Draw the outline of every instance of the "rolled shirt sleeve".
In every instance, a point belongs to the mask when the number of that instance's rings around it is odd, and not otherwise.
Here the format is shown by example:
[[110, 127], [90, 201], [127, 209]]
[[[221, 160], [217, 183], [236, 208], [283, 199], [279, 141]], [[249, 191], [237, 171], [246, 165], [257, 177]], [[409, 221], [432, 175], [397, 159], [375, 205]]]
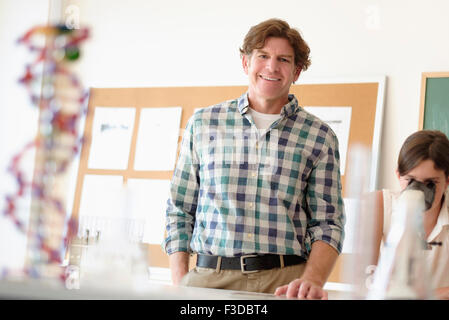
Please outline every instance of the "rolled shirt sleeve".
[[197, 204], [199, 185], [199, 178], [198, 173], [199, 167], [197, 158], [193, 147], [194, 143], [193, 125], [194, 121], [192, 117], [186, 127], [182, 140], [180, 153], [173, 177], [170, 186], [170, 195], [167, 201], [166, 218], [166, 237], [162, 245], [164, 250], [168, 255], [178, 251], [191, 252], [190, 244], [195, 220], [195, 213], [197, 208]]
[[308, 206], [308, 219], [307, 234], [311, 243], [318, 240], [324, 241], [335, 249], [339, 253], [341, 253], [344, 239], [344, 229], [345, 219], [344, 206], [341, 195], [341, 183], [338, 145], [338, 141], [332, 130], [328, 127], [326, 129], [322, 127], [319, 132], [327, 132], [323, 143], [316, 147], [315, 151], [318, 155], [317, 159], [310, 174], [306, 199]]

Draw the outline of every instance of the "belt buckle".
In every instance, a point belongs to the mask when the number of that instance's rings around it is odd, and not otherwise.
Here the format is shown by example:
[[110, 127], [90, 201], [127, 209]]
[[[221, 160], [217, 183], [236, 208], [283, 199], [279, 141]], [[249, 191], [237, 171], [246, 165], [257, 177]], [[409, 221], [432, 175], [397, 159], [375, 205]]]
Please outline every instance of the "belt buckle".
[[257, 255], [244, 255], [240, 257], [240, 260], [241, 272], [244, 274], [254, 273], [260, 271], [258, 270], [249, 271], [245, 270], [246, 263], [245, 265], [244, 259], [252, 257], [257, 257]]

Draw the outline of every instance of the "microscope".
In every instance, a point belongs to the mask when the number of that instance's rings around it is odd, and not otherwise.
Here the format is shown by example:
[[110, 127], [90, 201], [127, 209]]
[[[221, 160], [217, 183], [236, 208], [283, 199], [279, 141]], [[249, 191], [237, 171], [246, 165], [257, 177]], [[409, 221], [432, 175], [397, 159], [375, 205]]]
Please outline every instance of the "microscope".
[[425, 251], [429, 245], [426, 241], [423, 225], [424, 212], [431, 208], [435, 194], [435, 185], [431, 183], [423, 183], [412, 179], [408, 185], [400, 194], [397, 205], [393, 210], [391, 227], [381, 252], [379, 263], [375, 272], [372, 286], [367, 295], [367, 299], [432, 299], [432, 291], [430, 287], [430, 279], [425, 258]]

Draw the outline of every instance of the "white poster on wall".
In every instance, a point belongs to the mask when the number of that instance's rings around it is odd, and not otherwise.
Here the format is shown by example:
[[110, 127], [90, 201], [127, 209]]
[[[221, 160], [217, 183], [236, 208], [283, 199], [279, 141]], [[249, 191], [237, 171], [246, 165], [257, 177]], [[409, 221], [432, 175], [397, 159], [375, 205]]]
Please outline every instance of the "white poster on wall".
[[92, 140], [88, 163], [88, 168], [95, 169], [108, 169], [123, 170], [127, 169], [135, 116], [136, 111], [135, 108], [117, 107], [95, 107], [92, 133]]
[[142, 108], [141, 110], [136, 147], [136, 151], [134, 167], [135, 170], [156, 171], [170, 171], [174, 169], [176, 159], [181, 118], [182, 111], [182, 107], [168, 107], [164, 108]]
[[161, 244], [164, 238], [165, 222], [165, 213], [169, 194], [170, 180], [142, 179], [128, 179], [127, 186], [129, 199], [127, 212], [128, 211], [130, 216], [136, 221], [141, 221], [143, 228], [142, 242], [152, 244]]
[[80, 202], [78, 236], [83, 237], [101, 235], [111, 231], [113, 226], [114, 221], [122, 219], [124, 215], [124, 199], [123, 176], [101, 175], [89, 175], [84, 176], [81, 198]]

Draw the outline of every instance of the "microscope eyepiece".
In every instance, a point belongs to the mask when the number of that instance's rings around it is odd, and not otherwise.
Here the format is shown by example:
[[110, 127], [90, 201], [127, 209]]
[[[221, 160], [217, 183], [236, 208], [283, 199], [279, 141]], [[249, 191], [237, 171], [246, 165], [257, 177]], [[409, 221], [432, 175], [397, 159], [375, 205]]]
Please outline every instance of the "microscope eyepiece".
[[425, 206], [426, 210], [429, 210], [432, 206], [434, 200], [436, 187], [434, 183], [432, 182], [425, 183], [417, 181], [413, 179], [411, 179], [408, 185], [403, 191], [403, 192], [407, 190], [418, 190], [423, 192], [424, 194], [425, 202]]

